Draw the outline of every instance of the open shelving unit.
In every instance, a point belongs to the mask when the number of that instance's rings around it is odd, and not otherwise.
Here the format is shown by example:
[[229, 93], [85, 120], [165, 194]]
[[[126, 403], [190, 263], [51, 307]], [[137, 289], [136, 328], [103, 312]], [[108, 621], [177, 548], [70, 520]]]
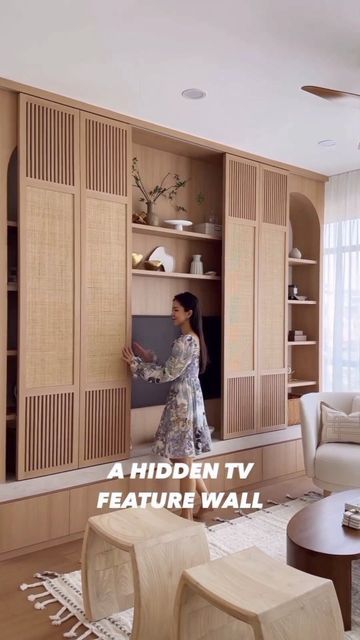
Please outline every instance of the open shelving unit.
[[[306, 393], [319, 390], [319, 345], [320, 281], [319, 267], [320, 259], [320, 225], [318, 215], [312, 202], [305, 196], [298, 193], [290, 193], [289, 232], [289, 252], [293, 246], [299, 248], [304, 257], [298, 258], [288, 258], [289, 277], [289, 283], [296, 285], [299, 290], [299, 295], [306, 295], [308, 300], [288, 300], [288, 330], [301, 330], [307, 336], [308, 340], [288, 341], [288, 363], [293, 371], [294, 378], [288, 381], [288, 391], [296, 390], [296, 394], [300, 396]], [[293, 347], [309, 347], [305, 351]]]
[[143, 224], [133, 223], [132, 225], [132, 229], [134, 233], [159, 236], [166, 237], [173, 237], [179, 239], [192, 240], [196, 240], [216, 242], [221, 242], [221, 238], [217, 236], [206, 234], [188, 231], [182, 231], [165, 227], [157, 226], [152, 226]]
[[[222, 293], [222, 237], [196, 232], [189, 227], [183, 230], [168, 226], [165, 220], [178, 218], [172, 205], [185, 207], [186, 212], [180, 215], [194, 224], [206, 222], [210, 215], [216, 215], [219, 224], [223, 224], [223, 155], [190, 143], [173, 140], [154, 133], [150, 134], [134, 127], [132, 131], [133, 156], [137, 158], [139, 171], [146, 188], [150, 189], [159, 184], [166, 174], [176, 174], [189, 181], [179, 190], [173, 203], [160, 195], [153, 207], [159, 218], [159, 227], [132, 222], [132, 252], [142, 255], [142, 261], [132, 271], [132, 316], [170, 316], [173, 296], [187, 289], [199, 298], [203, 315], [211, 317], [221, 317]], [[174, 270], [170, 272], [144, 269], [144, 263], [158, 246], [164, 246], [166, 253], [174, 257]], [[205, 400], [208, 422], [220, 431], [221, 397]], [[135, 442], [138, 432], [143, 434], [144, 422], [149, 422], [150, 409], [139, 407], [132, 411], [132, 426]], [[140, 200], [141, 192], [133, 185], [132, 198], [132, 211], [138, 215], [146, 208]], [[189, 269], [194, 254], [202, 255], [203, 274], [192, 274]], [[201, 192], [206, 198], [199, 206], [196, 196]], [[207, 275], [206, 271], [213, 271], [217, 275]]]

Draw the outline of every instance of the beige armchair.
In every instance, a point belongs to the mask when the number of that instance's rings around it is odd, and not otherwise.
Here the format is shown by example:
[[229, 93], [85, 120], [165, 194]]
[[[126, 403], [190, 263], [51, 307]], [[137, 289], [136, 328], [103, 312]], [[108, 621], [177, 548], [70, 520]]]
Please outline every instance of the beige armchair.
[[326, 443], [320, 444], [320, 402], [324, 401], [331, 406], [347, 413], [351, 412], [353, 396], [360, 395], [360, 392], [324, 392], [305, 394], [300, 400], [300, 410], [303, 448], [306, 475], [313, 479], [314, 484], [326, 491], [338, 491], [360, 487], [360, 445], [347, 443]]

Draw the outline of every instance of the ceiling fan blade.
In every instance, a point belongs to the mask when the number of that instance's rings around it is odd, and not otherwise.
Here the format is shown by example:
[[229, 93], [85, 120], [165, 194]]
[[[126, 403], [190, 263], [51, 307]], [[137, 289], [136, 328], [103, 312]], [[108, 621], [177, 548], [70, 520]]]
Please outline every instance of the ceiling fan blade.
[[322, 87], [312, 86], [302, 86], [301, 89], [307, 92], [317, 96], [324, 99], [331, 101], [342, 106], [348, 106], [358, 108], [360, 108], [360, 95], [326, 88]]

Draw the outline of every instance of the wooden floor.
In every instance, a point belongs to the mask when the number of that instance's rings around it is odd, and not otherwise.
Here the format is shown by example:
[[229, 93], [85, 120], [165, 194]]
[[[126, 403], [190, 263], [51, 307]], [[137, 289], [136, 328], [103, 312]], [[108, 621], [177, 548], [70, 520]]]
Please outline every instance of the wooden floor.
[[[70, 630], [76, 621], [74, 617], [59, 627], [51, 626], [48, 616], [57, 612], [60, 607], [59, 603], [50, 604], [44, 611], [34, 609], [33, 604], [28, 601], [26, 595], [35, 591], [21, 592], [18, 587], [22, 582], [31, 583], [37, 580], [31, 576], [36, 572], [47, 570], [53, 570], [59, 573], [70, 572], [80, 568], [81, 541], [76, 541], [36, 552], [0, 563], [0, 640], [59, 640], [63, 638], [63, 633]], [[265, 506], [268, 499], [280, 502], [286, 500], [286, 494], [296, 497], [303, 495], [307, 490], [318, 490], [307, 478], [302, 477], [259, 489], [261, 495], [261, 499]], [[233, 510], [220, 510], [204, 513], [204, 520], [210, 521], [218, 516], [225, 518], [234, 518]], [[81, 627], [78, 631], [79, 636], [85, 629]]]

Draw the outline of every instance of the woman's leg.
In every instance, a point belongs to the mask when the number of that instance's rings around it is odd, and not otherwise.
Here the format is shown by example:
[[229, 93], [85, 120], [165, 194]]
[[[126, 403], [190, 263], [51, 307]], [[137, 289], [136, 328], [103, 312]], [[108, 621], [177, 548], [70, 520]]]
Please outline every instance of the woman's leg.
[[[196, 489], [195, 478], [190, 478], [188, 474], [186, 477], [180, 479], [180, 491], [183, 497], [185, 493], [195, 493]], [[189, 475], [191, 470], [192, 464], [192, 458], [188, 457], [183, 458], [171, 459], [172, 464], [176, 462], [181, 463], [188, 465], [189, 471]], [[181, 517], [192, 520], [193, 518], [193, 509], [186, 508], [182, 508]]]
[[201, 478], [197, 478], [196, 481], [196, 489], [197, 493], [201, 496], [202, 493], [204, 493], [208, 494], [209, 492], [203, 479]]

